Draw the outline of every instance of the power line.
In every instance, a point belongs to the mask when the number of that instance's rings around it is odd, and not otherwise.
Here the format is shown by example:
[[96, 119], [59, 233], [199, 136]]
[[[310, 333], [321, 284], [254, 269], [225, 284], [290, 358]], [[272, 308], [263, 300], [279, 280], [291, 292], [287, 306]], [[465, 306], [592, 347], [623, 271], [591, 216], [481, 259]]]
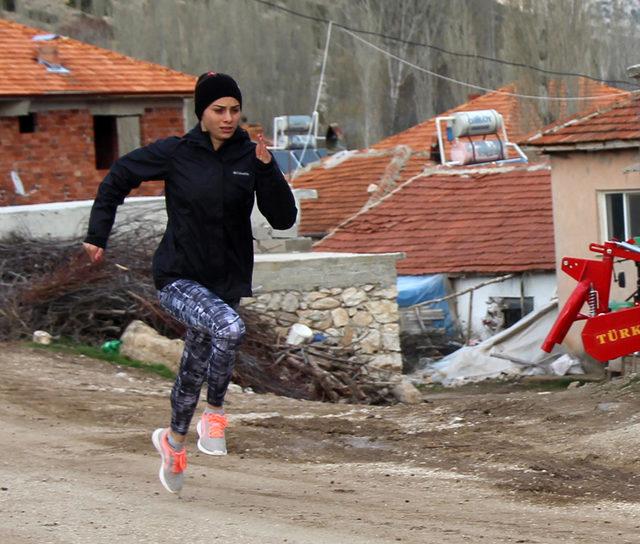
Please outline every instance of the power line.
[[397, 61], [407, 65], [417, 70], [446, 81], [486, 92], [494, 92], [503, 95], [526, 99], [549, 101], [574, 101], [599, 100], [607, 98], [622, 98], [622, 92], [596, 96], [574, 97], [552, 97], [541, 95], [530, 95], [515, 93], [489, 88], [455, 79], [429, 70], [400, 57], [383, 49], [359, 36], [355, 33], [341, 27], [342, 31], [381, 53]]
[[452, 51], [432, 44], [403, 39], [398, 37], [372, 31], [356, 28], [323, 18], [309, 15], [284, 7], [267, 0], [253, 0], [253, 1], [269, 7], [303, 19], [326, 24], [332, 22], [335, 27], [358, 34], [374, 36], [399, 43], [420, 47], [424, 47], [445, 54], [462, 58], [468, 58], [487, 61], [509, 66], [527, 69], [549, 75], [580, 77], [607, 84], [615, 84], [631, 86], [638, 86], [634, 82], [618, 80], [607, 80], [595, 77], [590, 75], [577, 72], [570, 72], [549, 70], [524, 63], [505, 60], [478, 54], [467, 53]]
[[291, 178], [292, 182], [297, 176], [299, 171], [302, 167], [302, 162], [305, 157], [313, 126], [314, 120], [317, 124], [317, 112], [321, 96], [328, 56], [328, 53], [331, 39], [332, 23], [330, 22], [328, 26], [326, 40], [321, 69], [320, 77], [317, 90], [316, 97], [311, 116], [311, 123], [309, 127], [300, 158], [300, 161]]

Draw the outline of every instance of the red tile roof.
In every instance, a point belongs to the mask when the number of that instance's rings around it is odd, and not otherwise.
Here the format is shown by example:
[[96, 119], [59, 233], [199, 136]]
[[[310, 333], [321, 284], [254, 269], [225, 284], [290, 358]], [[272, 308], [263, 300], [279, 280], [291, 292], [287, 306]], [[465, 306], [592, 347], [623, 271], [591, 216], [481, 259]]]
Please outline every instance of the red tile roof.
[[[51, 41], [33, 42], [33, 37], [47, 32], [0, 18], [0, 96], [8, 97], [71, 94], [169, 94], [188, 95], [192, 93], [195, 82], [195, 77], [155, 64], [135, 59], [69, 38], [59, 37]], [[45, 66], [38, 62], [38, 45], [49, 49], [49, 56], [57, 57], [59, 63], [70, 71], [69, 75], [49, 72]]]
[[552, 125], [527, 140], [526, 145], [550, 147], [565, 146], [575, 146], [616, 141], [636, 141], [640, 139], [640, 97], [637, 93], [633, 95], [616, 102], [604, 110], [596, 110]]
[[[511, 84], [473, 99], [466, 103], [446, 111], [438, 116], [444, 116], [463, 111], [493, 109], [502, 114], [510, 141], [519, 143], [523, 141], [524, 137], [545, 124], [536, 111], [532, 100], [517, 97], [518, 89], [516, 84]], [[384, 139], [371, 147], [375, 149], [385, 149], [399, 145], [409, 145], [415, 150], [429, 150], [432, 143], [437, 143], [436, 127], [434, 117], [404, 131]], [[588, 97], [599, 97], [595, 99], [580, 101], [579, 106], [582, 111], [606, 107], [618, 98], [628, 96], [627, 92], [584, 78], [579, 78], [575, 96]], [[549, 106], [555, 118], [566, 117], [569, 101], [565, 101], [551, 102]], [[559, 86], [551, 80], [548, 91], [549, 96], [561, 97], [571, 93], [564, 84]]]
[[529, 166], [445, 170], [438, 168], [409, 180], [392, 193], [368, 209], [352, 217], [314, 246], [315, 251], [380, 253], [401, 251], [406, 253], [406, 259], [397, 262], [398, 274], [459, 273], [491, 273], [542, 270], [553, 270], [555, 266], [553, 227], [549, 165], [543, 163]]
[[[342, 222], [362, 209], [372, 197], [381, 196], [396, 188], [398, 184], [409, 176], [422, 170], [430, 162], [424, 153], [413, 153], [407, 148], [394, 150], [347, 152], [342, 157], [335, 155], [317, 163], [294, 179], [292, 183], [296, 189], [317, 189], [319, 198], [312, 200], [302, 200], [301, 205], [301, 221], [299, 232], [303, 235], [324, 235]], [[378, 186], [375, 194], [368, 191], [371, 184]]]
[[[378, 198], [424, 168], [436, 164], [427, 157], [432, 143], [436, 141], [435, 117], [400, 133], [382, 140], [371, 148], [379, 153], [363, 151], [350, 155], [339, 167], [327, 167], [333, 159], [326, 159], [307, 171], [303, 171], [293, 182], [295, 188], [317, 189], [318, 200], [304, 200], [302, 204], [300, 233], [304, 235], [323, 235], [360, 210], [372, 199]], [[512, 96], [517, 90], [517, 85], [511, 84], [467, 102], [442, 114], [447, 115], [460, 111], [487, 109], [495, 109], [503, 115], [509, 136], [512, 141], [522, 141], [527, 133], [543, 124], [533, 106], [533, 102]], [[596, 105], [601, 108], [611, 104], [618, 96], [629, 96], [626, 92], [586, 79], [579, 79], [578, 89], [572, 91], [581, 96], [597, 96]], [[393, 171], [392, 157], [402, 155], [402, 150], [397, 146], [409, 146], [412, 153], [401, 169], [392, 176], [384, 175], [387, 169]], [[551, 81], [549, 92], [551, 96], [566, 96], [569, 92], [563, 84], [558, 87]], [[567, 102], [553, 103], [556, 116], [566, 112]], [[380, 189], [369, 194], [366, 189], [372, 184], [381, 185]], [[384, 183], [383, 177], [393, 177], [396, 183]]]

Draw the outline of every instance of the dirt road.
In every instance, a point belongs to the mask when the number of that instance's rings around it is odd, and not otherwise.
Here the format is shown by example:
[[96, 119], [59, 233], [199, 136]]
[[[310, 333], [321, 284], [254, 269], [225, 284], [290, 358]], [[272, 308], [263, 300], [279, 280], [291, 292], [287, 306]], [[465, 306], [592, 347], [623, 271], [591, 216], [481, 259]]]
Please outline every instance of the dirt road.
[[230, 394], [229, 456], [215, 459], [198, 453], [191, 440], [187, 482], [180, 497], [166, 493], [157, 480], [158, 458], [149, 438], [152, 429], [167, 423], [169, 382], [152, 375], [77, 356], [62, 355], [14, 345], [1, 345], [0, 414], [3, 444], [0, 465], [0, 542], [8, 544], [39, 543], [310, 543], [335, 544], [393, 543], [640, 543], [640, 384], [633, 381], [585, 385], [576, 389], [549, 392], [501, 386], [468, 388], [426, 395], [424, 405], [377, 407], [323, 404], [239, 392]]

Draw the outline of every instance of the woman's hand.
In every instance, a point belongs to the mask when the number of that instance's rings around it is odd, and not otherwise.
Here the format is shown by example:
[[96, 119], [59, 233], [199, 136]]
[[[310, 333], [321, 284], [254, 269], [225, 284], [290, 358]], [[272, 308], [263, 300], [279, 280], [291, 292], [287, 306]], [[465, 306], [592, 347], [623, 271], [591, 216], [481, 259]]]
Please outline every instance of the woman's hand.
[[89, 258], [92, 263], [97, 263], [103, 260], [104, 256], [104, 249], [89, 243], [84, 242], [83, 247]]
[[271, 155], [267, 149], [264, 139], [263, 135], [259, 133], [258, 138], [258, 142], [256, 148], [256, 158], [265, 164], [269, 164], [272, 159]]

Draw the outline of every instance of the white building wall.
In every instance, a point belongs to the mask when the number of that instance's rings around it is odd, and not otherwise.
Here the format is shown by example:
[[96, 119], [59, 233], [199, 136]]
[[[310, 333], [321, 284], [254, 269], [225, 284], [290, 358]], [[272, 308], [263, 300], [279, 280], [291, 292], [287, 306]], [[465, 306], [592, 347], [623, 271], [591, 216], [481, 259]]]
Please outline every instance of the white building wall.
[[[93, 200], [74, 201], [0, 207], [0, 239], [4, 239], [14, 234], [36, 239], [69, 239], [85, 237]], [[149, 226], [153, 226], [160, 234], [164, 231], [167, 220], [164, 197], [128, 197], [118, 209], [113, 229], [124, 230], [137, 221], [143, 221]], [[272, 239], [292, 239], [298, 237], [299, 213], [295, 225], [287, 230], [273, 230], [255, 205], [252, 215], [252, 226], [255, 239], [261, 241]], [[292, 190], [300, 211], [300, 199], [317, 198], [317, 192], [308, 190]]]
[[[521, 282], [525, 297], [533, 297], [534, 311], [547, 304], [556, 294], [556, 272], [542, 272], [540, 273], [527, 273], [523, 275], [517, 275], [505, 281], [488, 285], [456, 298], [456, 309], [463, 334], [466, 335], [469, 319], [469, 300], [472, 295], [471, 325], [472, 337], [484, 339], [490, 335], [488, 331], [482, 322], [487, 312], [487, 303], [490, 297], [512, 297], [519, 298], [521, 294]], [[499, 276], [474, 276], [470, 277], [451, 278], [452, 292], [460, 292]]]
[[[85, 237], [89, 216], [93, 202], [92, 200], [0, 207], [0, 238], [5, 238], [15, 233], [27, 237], [38, 239], [69, 239]], [[122, 229], [136, 221], [144, 220], [147, 224], [157, 226], [158, 232], [162, 232], [166, 224], [166, 217], [164, 197], [130, 197], [118, 208], [114, 228]]]

